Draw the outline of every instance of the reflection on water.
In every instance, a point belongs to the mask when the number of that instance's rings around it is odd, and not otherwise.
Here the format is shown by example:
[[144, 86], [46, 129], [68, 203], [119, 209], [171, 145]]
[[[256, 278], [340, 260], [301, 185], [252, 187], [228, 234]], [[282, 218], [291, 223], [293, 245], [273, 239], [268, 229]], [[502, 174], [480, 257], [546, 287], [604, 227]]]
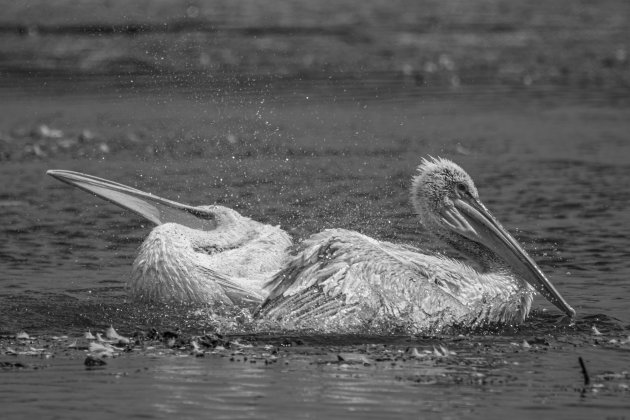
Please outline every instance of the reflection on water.
[[[122, 154], [98, 160], [79, 159], [2, 163], [0, 173], [4, 186], [0, 194], [0, 332], [20, 331], [75, 334], [113, 324], [124, 333], [153, 326], [198, 331], [215, 325], [171, 308], [141, 308], [126, 301], [124, 283], [137, 247], [151, 228], [135, 216], [44, 176], [45, 169], [60, 168], [90, 173], [190, 204], [223, 203], [263, 222], [280, 224], [298, 239], [328, 227], [344, 227], [396, 242], [416, 242], [423, 236], [408, 203], [408, 182], [421, 155], [434, 154], [454, 159], [472, 175], [488, 208], [522, 241], [579, 315], [576, 328], [563, 330], [556, 325], [555, 309], [539, 298], [534, 305], [540, 311], [518, 332], [500, 332], [492, 339], [505, 345], [500, 352], [478, 354], [462, 342], [446, 338], [447, 346], [458, 353], [457, 363], [376, 361], [367, 366], [341, 363], [323, 346], [320, 354], [294, 352], [274, 365], [231, 360], [227, 357], [125, 356], [110, 361], [104, 370], [85, 371], [81, 360], [60, 358], [44, 361], [28, 359], [44, 369], [2, 372], [2, 404], [13, 417], [29, 412], [34, 418], [53, 410], [66, 418], [92, 416], [196, 417], [211, 413], [213, 418], [276, 418], [279, 410], [295, 418], [353, 417], [394, 418], [418, 417], [459, 418], [484, 413], [497, 416], [508, 406], [526, 419], [534, 411], [577, 418], [603, 408], [613, 414], [628, 409], [626, 381], [580, 397], [581, 378], [576, 356], [582, 355], [594, 373], [627, 369], [627, 347], [603, 348], [591, 335], [591, 327], [616, 336], [629, 335], [630, 257], [626, 241], [630, 235], [628, 146], [626, 110], [535, 103], [496, 105], [424, 99], [353, 101], [306, 100], [261, 102], [252, 100], [199, 110], [200, 103], [174, 97], [166, 111], [157, 106], [140, 112], [142, 124], [149, 126], [167, 113], [173, 122], [180, 115], [186, 125], [228, 116], [235, 125], [259, 111], [285, 142], [270, 148], [244, 142], [247, 153], [212, 156], [210, 144], [204, 158], [132, 160]], [[125, 121], [125, 114], [139, 105], [138, 98], [92, 100], [66, 97], [40, 103], [34, 118], [72, 123], [75, 110], [86, 124], [98, 123], [82, 107], [91, 102], [101, 121]], [[527, 337], [555, 337], [563, 344], [525, 351], [518, 346]], [[15, 113], [34, 105], [16, 101]], [[484, 350], [494, 345], [485, 340]]]

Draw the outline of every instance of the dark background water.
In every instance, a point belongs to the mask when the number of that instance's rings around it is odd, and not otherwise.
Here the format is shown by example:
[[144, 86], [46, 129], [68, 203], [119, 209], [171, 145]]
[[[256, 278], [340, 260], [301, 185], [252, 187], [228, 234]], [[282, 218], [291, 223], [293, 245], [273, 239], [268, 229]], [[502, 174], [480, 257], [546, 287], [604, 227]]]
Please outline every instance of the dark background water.
[[[9, 417], [201, 416], [210, 412], [218, 418], [322, 417], [502, 417], [507, 410], [517, 417], [623, 418], [628, 411], [629, 311], [630, 162], [626, 2], [611, 2], [595, 7], [588, 2], [520, 5], [496, 1], [456, 3], [371, 2], [360, 8], [353, 2], [313, 7], [297, 1], [288, 9], [275, 2], [268, 9], [242, 2], [238, 11], [227, 3], [135, 3], [121, 15], [119, 4], [97, 3], [98, 14], [78, 4], [68, 16], [66, 4], [52, 7], [36, 2], [4, 5], [0, 51], [0, 180], [0, 308], [0, 362], [20, 360], [35, 368], [2, 370], [2, 405]], [[151, 227], [143, 220], [44, 175], [48, 168], [71, 169], [111, 179], [189, 204], [224, 204], [262, 222], [280, 224], [298, 240], [325, 228], [344, 227], [390, 241], [428, 244], [408, 202], [409, 181], [421, 157], [429, 155], [451, 158], [471, 173], [488, 208], [518, 237], [579, 315], [574, 325], [567, 325], [544, 299], [536, 299], [534, 315], [521, 328], [434, 337], [301, 337], [306, 345], [284, 349], [282, 363], [271, 365], [229, 362], [230, 352], [200, 359], [169, 351], [127, 355], [110, 361], [105, 370], [85, 371], [82, 351], [57, 351], [53, 360], [11, 355], [17, 331], [25, 330], [53, 348], [53, 335], [79, 336], [87, 329], [101, 331], [112, 323], [123, 334], [155, 327], [197, 332], [217, 327], [201, 317], [169, 308], [142, 307], [128, 301], [123, 287], [137, 248]], [[458, 355], [417, 359], [405, 356], [411, 347], [429, 351], [442, 344]], [[365, 357], [371, 363], [339, 363], [337, 353]], [[270, 339], [258, 333], [252, 353], [263, 354]], [[577, 357], [585, 359], [593, 381], [585, 387]], [[223, 325], [224, 333], [243, 334], [238, 328]]]

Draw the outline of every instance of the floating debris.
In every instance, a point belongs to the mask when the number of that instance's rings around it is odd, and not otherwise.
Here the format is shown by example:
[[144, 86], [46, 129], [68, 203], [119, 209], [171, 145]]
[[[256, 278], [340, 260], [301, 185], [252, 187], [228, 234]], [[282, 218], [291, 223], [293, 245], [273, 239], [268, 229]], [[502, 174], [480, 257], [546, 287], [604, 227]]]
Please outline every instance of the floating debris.
[[447, 348], [441, 345], [439, 345], [437, 349], [434, 345], [433, 348], [433, 355], [437, 357], [447, 357], [456, 355], [456, 352], [448, 350]]
[[35, 348], [29, 346], [28, 350], [18, 351], [10, 347], [5, 347], [5, 354], [9, 355], [18, 356], [36, 356], [46, 358], [52, 357], [51, 353], [47, 352], [45, 348]]
[[113, 342], [116, 342], [120, 344], [128, 344], [131, 342], [130, 339], [119, 335], [113, 327], [114, 326], [111, 326], [106, 330], [105, 335], [106, 337]]
[[103, 360], [100, 358], [94, 357], [90, 355], [88, 355], [84, 362], [84, 365], [88, 368], [93, 368], [102, 367], [106, 365], [107, 363]]
[[221, 348], [223, 349], [231, 347], [232, 343], [228, 340], [224, 338], [221, 334], [207, 334], [201, 337], [197, 337], [196, 341], [200, 344], [205, 347], [217, 349]]
[[628, 371], [623, 371], [618, 373], [612, 372], [606, 372], [602, 374], [596, 375], [596, 378], [599, 380], [608, 381], [613, 380], [626, 379], [630, 379], [630, 375]]
[[66, 335], [62, 335], [64, 336], [52, 336], [51, 339], [57, 341], [63, 340], [67, 340], [69, 337]]
[[195, 340], [191, 340], [191, 344], [193, 348], [191, 354], [195, 356], [196, 357], [204, 357], [205, 355], [204, 351], [203, 351], [199, 345]]
[[339, 362], [343, 362], [347, 364], [361, 364], [364, 366], [369, 366], [373, 363], [363, 354], [347, 353], [340, 353], [336, 355]]
[[30, 338], [30, 337], [26, 332], [22, 331], [21, 331], [17, 333], [15, 337], [18, 340], [29, 340]]
[[89, 352], [96, 354], [101, 357], [114, 357], [118, 355], [123, 350], [112, 346], [109, 344], [105, 343], [91, 342], [88, 348]]
[[600, 332], [596, 327], [596, 326], [593, 325], [592, 328], [592, 334], [596, 336], [600, 336], [604, 334]]
[[20, 369], [27, 368], [28, 366], [20, 362], [4, 362], [0, 361], [0, 368], [3, 369]]
[[423, 353], [420, 353], [416, 347], [414, 347], [408, 350], [409, 354], [411, 357], [420, 359], [428, 357], [429, 354], [427, 352]]

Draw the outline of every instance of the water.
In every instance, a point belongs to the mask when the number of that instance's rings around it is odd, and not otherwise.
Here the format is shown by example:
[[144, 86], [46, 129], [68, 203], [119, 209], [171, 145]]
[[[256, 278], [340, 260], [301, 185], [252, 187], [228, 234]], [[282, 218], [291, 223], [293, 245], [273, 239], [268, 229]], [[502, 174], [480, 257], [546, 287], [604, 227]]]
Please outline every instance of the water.
[[[507, 408], [517, 417], [623, 418], [629, 411], [630, 318], [626, 303], [630, 293], [630, 212], [630, 144], [627, 140], [629, 112], [595, 96], [551, 93], [477, 96], [475, 92], [433, 95], [385, 95], [356, 88], [334, 97], [320, 87], [306, 85], [279, 90], [246, 91], [225, 100], [189, 92], [84, 95], [8, 90], [0, 107], [0, 131], [28, 144], [30, 132], [43, 124], [62, 130], [67, 138], [88, 128], [111, 149], [107, 152], [54, 152], [48, 139], [37, 139], [47, 156], [2, 162], [0, 269], [0, 362], [24, 362], [28, 367], [1, 369], [0, 402], [8, 417], [168, 417], [178, 413], [181, 417], [252, 418], [335, 418], [442, 418], [499, 417]], [[102, 331], [112, 323], [125, 336], [154, 327], [197, 334], [217, 326], [202, 317], [172, 309], [140, 307], [126, 300], [124, 285], [136, 249], [150, 229], [147, 223], [111, 205], [45, 176], [45, 169], [58, 168], [90, 173], [190, 204], [226, 204], [255, 219], [281, 225], [298, 239], [328, 227], [344, 227], [392, 241], [416, 243], [423, 235], [412, 214], [407, 195], [409, 180], [421, 156], [429, 154], [452, 158], [472, 175], [487, 206], [524, 244], [579, 316], [574, 326], [561, 321], [556, 309], [539, 298], [530, 321], [518, 329], [464, 332], [462, 336], [412, 337], [301, 337], [305, 345], [282, 347], [282, 335], [250, 334], [254, 347], [244, 349], [248, 362], [232, 348], [199, 358], [168, 348], [137, 351], [109, 360], [105, 369], [85, 370], [83, 353], [55, 344], [52, 335], [80, 336], [85, 330]], [[55, 357], [13, 356], [6, 348], [23, 348], [49, 345]], [[410, 349], [430, 352], [442, 345], [457, 354], [410, 357]], [[21, 329], [38, 338], [28, 345], [10, 338]], [[264, 364], [266, 345], [279, 348], [277, 363]], [[342, 362], [336, 355], [364, 356], [369, 363]], [[577, 358], [584, 358], [592, 381], [586, 386]], [[248, 337], [238, 326], [221, 327], [227, 333]]]

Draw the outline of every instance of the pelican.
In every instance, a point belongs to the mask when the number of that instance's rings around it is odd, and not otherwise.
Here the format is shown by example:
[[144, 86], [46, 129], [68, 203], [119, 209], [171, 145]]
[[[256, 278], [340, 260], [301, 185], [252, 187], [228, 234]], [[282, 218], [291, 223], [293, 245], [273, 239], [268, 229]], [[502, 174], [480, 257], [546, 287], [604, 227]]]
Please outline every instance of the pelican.
[[57, 179], [100, 197], [137, 214], [157, 225], [143, 242], [135, 259], [127, 284], [130, 294], [135, 300], [149, 302], [169, 301], [190, 304], [259, 305], [266, 295], [262, 285], [274, 274], [286, 265], [289, 247], [292, 243], [290, 236], [279, 227], [263, 224], [243, 216], [231, 209], [216, 205], [193, 207], [153, 195], [122, 184], [85, 174], [63, 170], [48, 170], [47, 174]]
[[331, 332], [344, 332], [374, 327], [380, 329], [394, 327], [414, 332], [438, 331], [450, 326], [474, 327], [488, 323], [521, 323], [530, 311], [534, 294], [538, 292], [569, 316], [574, 318], [575, 312], [552, 285], [534, 261], [483, 205], [471, 177], [460, 167], [447, 159], [423, 159], [412, 182], [411, 201], [419, 220], [428, 232], [461, 254], [467, 261], [458, 260], [412, 247], [375, 240], [359, 233], [341, 229], [327, 230], [312, 236], [299, 245], [297, 251], [285, 267], [265, 285], [268, 295], [257, 314], [261, 318], [280, 323], [286, 327], [298, 329], [315, 329]]

